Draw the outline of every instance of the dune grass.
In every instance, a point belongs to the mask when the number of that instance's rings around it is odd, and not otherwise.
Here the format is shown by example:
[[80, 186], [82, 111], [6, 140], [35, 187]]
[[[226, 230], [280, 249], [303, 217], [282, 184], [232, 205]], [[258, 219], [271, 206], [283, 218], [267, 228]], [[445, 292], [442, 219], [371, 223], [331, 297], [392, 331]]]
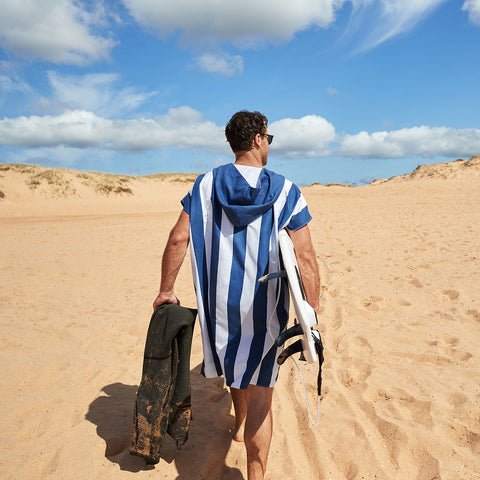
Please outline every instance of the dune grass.
[[75, 176], [81, 179], [83, 185], [94, 189], [96, 193], [102, 194], [107, 196], [111, 194], [120, 195], [133, 195], [134, 193], [130, 187], [126, 186], [127, 184], [131, 183], [132, 177], [121, 175], [121, 176], [112, 174], [100, 173], [79, 172]]
[[141, 178], [151, 179], [166, 180], [181, 183], [190, 183], [195, 181], [199, 174], [197, 173], [183, 173], [173, 172], [171, 173], [159, 173], [147, 175], [140, 177]]
[[14, 171], [20, 173], [32, 174], [36, 172], [39, 168], [33, 165], [23, 164], [0, 164], [0, 171]]

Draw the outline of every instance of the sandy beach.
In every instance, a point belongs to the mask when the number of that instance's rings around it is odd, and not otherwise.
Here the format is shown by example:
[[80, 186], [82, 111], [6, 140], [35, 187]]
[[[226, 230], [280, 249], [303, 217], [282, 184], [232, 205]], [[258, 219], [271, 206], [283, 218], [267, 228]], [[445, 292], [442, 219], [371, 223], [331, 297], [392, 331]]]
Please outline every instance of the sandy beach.
[[[412, 173], [360, 187], [311, 185], [302, 189], [313, 217], [311, 227], [323, 284], [318, 328], [325, 344], [324, 380], [318, 428], [310, 423], [301, 382], [293, 361], [282, 366], [273, 405], [275, 427], [268, 465], [269, 480], [480, 480], [480, 156], [467, 160], [423, 166]], [[142, 366], [145, 337], [159, 283], [162, 252], [170, 230], [180, 212], [180, 199], [186, 194], [196, 176], [169, 174], [146, 177], [131, 177], [20, 165], [0, 165], [0, 302], [1, 420], [0, 477], [7, 479], [99, 479], [246, 480], [246, 461], [243, 445], [232, 441], [234, 419], [230, 396], [221, 379], [207, 380], [200, 375], [202, 352], [198, 325], [195, 331], [191, 361], [193, 419], [188, 442], [180, 452], [168, 437], [160, 463], [153, 467], [128, 454], [132, 414]], [[177, 294], [184, 306], [196, 306], [188, 257], [178, 277]], [[316, 418], [315, 366], [300, 364], [313, 414]]]

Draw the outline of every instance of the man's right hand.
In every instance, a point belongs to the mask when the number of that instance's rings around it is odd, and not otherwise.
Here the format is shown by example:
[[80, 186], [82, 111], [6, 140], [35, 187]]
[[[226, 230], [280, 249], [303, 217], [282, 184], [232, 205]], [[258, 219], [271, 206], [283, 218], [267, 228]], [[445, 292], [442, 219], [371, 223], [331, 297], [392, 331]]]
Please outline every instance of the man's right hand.
[[173, 292], [169, 293], [164, 293], [160, 292], [153, 303], [153, 308], [154, 310], [159, 306], [163, 304], [176, 304], [180, 305], [180, 302]]

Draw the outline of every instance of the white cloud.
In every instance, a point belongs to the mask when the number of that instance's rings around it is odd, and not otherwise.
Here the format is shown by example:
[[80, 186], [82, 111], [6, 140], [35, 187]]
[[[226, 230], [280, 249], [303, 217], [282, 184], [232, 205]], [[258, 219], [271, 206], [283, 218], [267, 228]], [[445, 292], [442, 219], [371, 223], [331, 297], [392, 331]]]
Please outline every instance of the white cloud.
[[28, 147], [41, 147], [61, 145], [66, 145], [81, 148], [89, 147], [103, 143], [101, 139], [105, 137], [107, 128], [111, 121], [100, 118], [89, 112], [81, 111], [70, 111], [58, 116], [41, 116], [20, 117], [13, 119], [4, 119], [0, 121], [0, 144]]
[[120, 75], [114, 73], [96, 74], [89, 74], [80, 76], [66, 75], [61, 75], [53, 71], [49, 71], [48, 76], [53, 92], [53, 98], [50, 107], [64, 109], [91, 111], [101, 116], [113, 117], [118, 116], [125, 112], [133, 111], [157, 92], [141, 92], [131, 87], [118, 89], [116, 85], [120, 80]]
[[52, 0], [32, 1], [2, 0], [2, 5], [0, 19], [0, 45], [6, 50], [16, 55], [37, 58], [57, 63], [75, 64], [82, 65], [101, 59], [108, 58], [110, 51], [116, 43], [113, 39], [95, 35], [92, 31], [92, 27], [104, 27], [107, 21], [103, 7], [103, 3], [91, 3], [98, 6], [88, 10], [83, 2], [71, 0]]
[[480, 0], [466, 0], [463, 5], [462, 10], [468, 12], [468, 15], [471, 22], [475, 24], [480, 26]]
[[178, 31], [183, 31], [185, 40], [190, 43], [205, 42], [218, 42], [229, 41], [238, 45], [249, 46], [257, 45], [261, 41], [271, 42], [286, 41], [292, 38], [295, 33], [313, 26], [326, 27], [334, 21], [336, 9], [343, 4], [345, 0], [298, 0], [291, 2], [272, 0], [265, 0], [261, 2], [254, 0], [233, 1], [217, 0], [175, 0], [122, 0], [132, 15], [139, 24], [155, 30], [162, 36]]
[[[114, 120], [101, 117], [91, 112], [79, 110], [65, 112], [60, 115], [31, 116], [0, 120], [0, 145], [21, 147], [29, 149], [71, 147], [79, 149], [94, 148], [105, 151], [138, 152], [167, 148], [186, 150], [202, 149], [222, 155], [231, 155], [223, 133], [223, 128], [203, 119], [201, 113], [187, 106], [171, 109], [164, 115], [150, 119], [141, 118], [125, 120]], [[354, 157], [359, 158], [396, 158], [419, 156], [426, 158], [467, 156], [480, 152], [480, 130], [422, 126], [387, 132], [363, 132], [353, 135], [337, 135], [333, 125], [322, 117], [311, 115], [297, 119], [287, 118], [269, 124], [269, 132], [276, 136], [271, 148], [271, 156], [290, 158]]]
[[243, 61], [243, 57], [238, 55], [233, 56], [226, 54], [204, 54], [197, 58], [196, 65], [202, 70], [209, 73], [215, 73], [227, 76], [232, 76], [238, 73], [243, 73], [244, 68]]
[[399, 158], [412, 155], [430, 158], [437, 156], [444, 156], [448, 157], [470, 155], [480, 151], [480, 129], [456, 129], [445, 127], [435, 127], [421, 126], [419, 127], [407, 128], [390, 132], [375, 132], [371, 134], [365, 132], [361, 132], [355, 135], [347, 135], [342, 138], [340, 143], [339, 152], [342, 156], [385, 158]]
[[[221, 42], [230, 42], [240, 47], [257, 47], [265, 43], [279, 43], [291, 40], [296, 33], [314, 27], [326, 28], [334, 23], [336, 14], [346, 3], [351, 3], [352, 9], [349, 24], [344, 35], [344, 40], [358, 35], [355, 40], [359, 50], [367, 50], [375, 47], [388, 40], [411, 30], [447, 0], [298, 0], [294, 2], [267, 0], [260, 2], [253, 0], [236, 1], [212, 0], [201, 1], [195, 0], [178, 0], [174, 2], [167, 0], [122, 0], [138, 24], [155, 31], [161, 36], [167, 36], [177, 31], [182, 32], [185, 41], [196, 46], [204, 44], [209, 45]], [[465, 0], [464, 10], [468, 10], [471, 20], [479, 19], [479, 0]]]
[[227, 149], [224, 139], [223, 128], [217, 127], [214, 123], [203, 120], [201, 113], [187, 106], [170, 109], [166, 115], [147, 120], [141, 119], [116, 122], [115, 130], [122, 135], [116, 138], [112, 147], [118, 150], [132, 151], [153, 149], [165, 147], [174, 147], [180, 149], [188, 149], [205, 148], [215, 151]]
[[329, 154], [330, 144], [336, 139], [335, 129], [333, 125], [323, 118], [315, 115], [311, 115], [296, 119], [288, 118], [269, 124], [268, 131], [275, 136], [275, 146], [272, 145], [272, 151], [276, 156], [278, 154], [289, 157], [322, 157]]
[[365, 31], [370, 32], [359, 41], [358, 51], [362, 51], [373, 48], [394, 37], [406, 33], [412, 29], [443, 3], [448, 0], [350, 0], [353, 7], [349, 25], [345, 33], [344, 38], [349, 38], [356, 34], [360, 31], [362, 36]]
[[175, 147], [181, 149], [207, 148], [219, 151], [224, 147], [223, 129], [210, 122], [204, 121], [200, 113], [187, 106], [169, 110], [166, 115], [151, 119], [111, 120], [103, 118], [86, 111], [69, 111], [57, 116], [31, 116], [0, 120], [0, 145], [7, 145], [30, 148], [49, 147], [60, 145], [79, 148], [102, 147], [119, 151], [143, 151], [167, 147]]

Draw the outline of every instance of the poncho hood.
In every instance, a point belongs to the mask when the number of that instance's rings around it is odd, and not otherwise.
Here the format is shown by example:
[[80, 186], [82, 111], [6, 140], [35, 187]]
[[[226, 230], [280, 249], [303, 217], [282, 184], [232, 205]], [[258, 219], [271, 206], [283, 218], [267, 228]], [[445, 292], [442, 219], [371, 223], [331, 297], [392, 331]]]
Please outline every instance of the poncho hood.
[[249, 224], [270, 209], [278, 198], [281, 192], [285, 181], [285, 177], [263, 168], [260, 174], [259, 181], [260, 188], [252, 188], [247, 181], [232, 163], [215, 168], [213, 171], [213, 193], [217, 202], [220, 204], [229, 219], [235, 227], [243, 227]]

